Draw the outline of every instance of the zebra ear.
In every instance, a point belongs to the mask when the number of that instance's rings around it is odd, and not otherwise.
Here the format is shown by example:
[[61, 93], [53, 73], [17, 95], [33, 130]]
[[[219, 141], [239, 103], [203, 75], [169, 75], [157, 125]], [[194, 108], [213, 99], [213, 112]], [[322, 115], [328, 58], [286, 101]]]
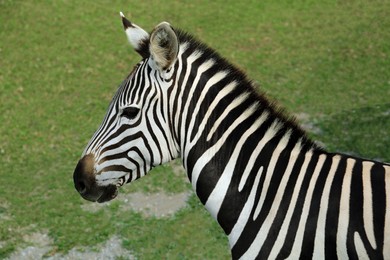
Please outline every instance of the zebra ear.
[[177, 36], [170, 24], [166, 22], [163, 22], [157, 25], [151, 34], [150, 40], [150, 44], [149, 48], [151, 56], [154, 60], [156, 64], [160, 69], [165, 70], [169, 68], [175, 61], [177, 57], [179, 48]]
[[128, 40], [133, 47], [143, 58], [147, 58], [150, 56], [149, 47], [149, 34], [144, 30], [135, 24], [131, 23], [130, 21], [126, 19], [122, 12], [120, 12], [121, 18], [122, 16], [122, 21]]

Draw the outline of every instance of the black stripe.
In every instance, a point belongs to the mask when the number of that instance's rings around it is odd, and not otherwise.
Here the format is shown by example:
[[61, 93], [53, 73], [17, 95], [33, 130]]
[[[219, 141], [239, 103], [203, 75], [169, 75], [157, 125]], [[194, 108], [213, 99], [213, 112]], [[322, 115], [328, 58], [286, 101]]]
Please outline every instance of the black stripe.
[[[204, 119], [207, 112], [208, 112], [211, 101], [215, 99], [217, 95], [223, 87], [227, 85], [228, 79], [226, 78], [217, 83], [219, 84], [215, 84], [210, 88], [201, 104], [200, 103], [199, 111], [195, 116], [193, 113], [195, 107], [199, 101], [201, 91], [194, 93], [194, 97], [190, 103], [189, 112], [190, 115], [187, 120], [186, 124], [186, 128], [188, 128], [191, 120], [195, 117], [195, 121], [194, 125], [198, 127]], [[236, 96], [237, 95], [229, 94], [223, 99], [219, 102], [216, 108], [215, 108], [207, 119], [207, 124], [212, 127], [213, 123], [217, 120], [224, 111], [218, 108], [222, 107], [226, 108], [228, 103], [231, 103]], [[190, 138], [193, 139], [198, 132], [198, 129], [189, 129], [191, 134]], [[209, 130], [211, 128], [206, 128], [205, 131]]]
[[[302, 244], [301, 251], [301, 259], [311, 259], [313, 255], [314, 248], [314, 244], [316, 233], [318, 221], [321, 200], [326, 180], [330, 170], [332, 162], [332, 156], [327, 156], [320, 171], [316, 182], [313, 191], [312, 199], [310, 205], [308, 216], [305, 226], [305, 231]], [[292, 247], [292, 242], [291, 237], [287, 237], [286, 242], [287, 240], [291, 244], [290, 251]]]
[[[283, 196], [277, 193], [280, 184], [287, 167], [291, 153], [291, 152], [298, 141], [295, 136], [291, 136], [288, 145], [280, 155], [276, 164], [275, 168], [263, 207], [259, 215], [265, 219], [277, 197], [282, 196], [278, 210], [273, 219], [273, 222], [262, 247], [258, 255], [264, 258], [268, 258], [272, 248], [275, 243], [286, 215], [293, 194], [294, 186], [296, 186], [296, 181], [298, 176], [299, 170], [302, 166], [304, 159], [304, 152], [300, 152], [298, 157], [295, 162], [289, 179], [288, 180], [285, 190], [283, 191]], [[302, 188], [304, 190], [304, 184]], [[315, 163], [313, 159], [313, 163]]]
[[390, 205], [386, 205], [386, 196], [390, 196], [390, 194], [386, 194], [385, 181], [386, 176], [385, 175], [385, 170], [384, 165], [379, 163], [375, 163], [370, 172], [371, 176], [372, 194], [373, 212], [374, 232], [376, 240], [377, 248], [377, 253], [383, 252], [383, 247], [386, 246], [388, 247], [390, 245], [384, 245], [384, 226], [386, 214], [390, 214], [390, 212], [386, 212], [386, 208], [388, 209]]
[[336, 240], [338, 228], [339, 215], [341, 194], [342, 192], [342, 187], [343, 179], [345, 174], [346, 166], [346, 157], [341, 157], [340, 161], [335, 173], [334, 178], [331, 185], [330, 194], [327, 213], [326, 215], [325, 232], [325, 259], [337, 259], [337, 249]]
[[111, 165], [109, 166], [108, 166], [102, 169], [99, 174], [103, 174], [105, 172], [114, 171], [118, 171], [126, 173], [128, 173], [132, 171], [128, 168], [122, 165]]
[[350, 209], [349, 216], [349, 223], [347, 237], [347, 250], [348, 256], [352, 259], [357, 259], [359, 258], [354, 239], [355, 232], [358, 232], [364, 244], [368, 242], [366, 234], [364, 230], [363, 209], [363, 190], [362, 167], [362, 160], [356, 161], [355, 159], [355, 164], [353, 170], [352, 169], [351, 188], [350, 201], [349, 205]]
[[[252, 122], [254, 116], [251, 117], [247, 118], [240, 126], [235, 128], [228, 137], [220, 149], [209, 162], [202, 170], [200, 174], [198, 179], [196, 191], [198, 196], [203, 204], [205, 204], [212, 191], [214, 190], [215, 186], [222, 174], [227, 162], [229, 161], [235, 148], [235, 145], [241, 137], [244, 132], [251, 126], [245, 123], [246, 120]], [[199, 143], [206, 143], [207, 133], [203, 133]], [[213, 179], [210, 179], [210, 173], [214, 173], [212, 175]], [[220, 170], [215, 170], [216, 165]], [[242, 104], [241, 107], [245, 106], [248, 104]], [[224, 131], [220, 131], [221, 135]], [[239, 107], [238, 110], [242, 111]]]
[[255, 150], [264, 133], [271, 123], [270, 121], [263, 123], [260, 127], [249, 136], [243, 144], [242, 148], [236, 160], [237, 160], [231, 182], [224, 200], [221, 206], [221, 208], [218, 214], [218, 221], [223, 228], [226, 234], [230, 234], [233, 227], [236, 223], [239, 216], [248, 198], [255, 180], [256, 174], [253, 173], [259, 170], [255, 164], [252, 169], [252, 174], [249, 175], [239, 195], [237, 195], [240, 182], [242, 178], [243, 171], [246, 167], [253, 152], [256, 154]]
[[[193, 85], [193, 82], [198, 75], [198, 70], [200, 66], [204, 64], [205, 60], [203, 56], [195, 61], [192, 65], [189, 77], [188, 78], [187, 85], [192, 87], [186, 87], [183, 93], [182, 102], [182, 106], [179, 111], [184, 111], [186, 105], [188, 101], [190, 101], [186, 118], [181, 118], [179, 126], [181, 127], [184, 120], [184, 126], [186, 130], [183, 136], [180, 137], [187, 141], [188, 134], [189, 135], [193, 129], [187, 129], [193, 116], [199, 116], [197, 115], [193, 115], [192, 113], [196, 103], [201, 93], [201, 90], [207, 82], [210, 77], [208, 76], [203, 76], [207, 73], [205, 72], [202, 74], [200, 82], [203, 84], [201, 88]], [[191, 89], [195, 88], [195, 90], [191, 96], [189, 95]], [[209, 70], [214, 68], [212, 66]]]
[[[241, 235], [232, 249], [233, 258], [238, 258], [244, 254], [252, 243], [256, 236], [264, 220], [262, 214], [263, 208], [256, 220], [253, 220], [253, 216], [258, 203], [260, 198], [260, 194], [263, 187], [264, 182], [268, 166], [272, 156], [272, 154], [279, 142], [282, 136], [277, 134], [265, 145], [263, 149], [260, 153], [256, 162], [255, 168], [257, 173], [261, 166], [265, 167], [264, 168], [263, 173], [260, 179], [258, 191], [255, 197], [254, 207], [251, 212], [250, 217], [244, 229], [243, 228], [242, 237]], [[251, 172], [251, 175], [255, 174]]]
[[[308, 165], [301, 184], [300, 184], [298, 197], [295, 203], [294, 208], [288, 228], [284, 244], [283, 244], [282, 248], [277, 257], [277, 259], [284, 259], [288, 257], [291, 253], [292, 248], [294, 243], [297, 231], [302, 214], [303, 207], [307, 193], [311, 178], [313, 174], [319, 158], [319, 154], [313, 153], [309, 161]], [[294, 189], [296, 189], [298, 184], [297, 183], [301, 169], [305, 160], [306, 155], [305, 153], [301, 153], [298, 159], [299, 163], [297, 162], [294, 166], [292, 174], [287, 185], [286, 190], [289, 190], [291, 194], [289, 198], [291, 198], [293, 194]], [[289, 200], [287, 204], [291, 203]]]

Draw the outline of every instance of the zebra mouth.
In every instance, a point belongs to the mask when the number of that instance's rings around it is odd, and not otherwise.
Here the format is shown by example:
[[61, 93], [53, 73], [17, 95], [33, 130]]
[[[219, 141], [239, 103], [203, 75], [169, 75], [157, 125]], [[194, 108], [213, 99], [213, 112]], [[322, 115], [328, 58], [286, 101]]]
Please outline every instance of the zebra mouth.
[[110, 185], [106, 187], [105, 188], [102, 194], [97, 200], [97, 202], [101, 203], [109, 201], [115, 198], [118, 194], [118, 188], [114, 185]]

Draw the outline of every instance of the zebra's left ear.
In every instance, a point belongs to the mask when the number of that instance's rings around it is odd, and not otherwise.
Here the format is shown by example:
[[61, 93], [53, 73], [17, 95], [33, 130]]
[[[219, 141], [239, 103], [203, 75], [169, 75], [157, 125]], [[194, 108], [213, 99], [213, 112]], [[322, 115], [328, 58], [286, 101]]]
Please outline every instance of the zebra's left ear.
[[147, 58], [150, 56], [149, 47], [149, 34], [144, 30], [135, 24], [131, 23], [130, 21], [126, 19], [126, 18], [121, 11], [120, 14], [122, 18], [122, 21], [128, 40], [133, 47], [143, 58]]
[[166, 22], [163, 22], [157, 25], [151, 34], [149, 46], [150, 53], [158, 68], [162, 70], [168, 69], [175, 61], [177, 57], [179, 48], [177, 36], [170, 24]]

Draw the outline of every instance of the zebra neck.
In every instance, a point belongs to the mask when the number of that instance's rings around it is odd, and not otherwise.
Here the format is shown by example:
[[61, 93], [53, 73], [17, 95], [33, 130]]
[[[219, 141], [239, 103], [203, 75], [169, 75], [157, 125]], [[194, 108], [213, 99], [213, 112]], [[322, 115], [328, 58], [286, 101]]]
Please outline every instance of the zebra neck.
[[[253, 189], [260, 190], [267, 175], [279, 177], [283, 175], [285, 164], [276, 163], [296, 154], [304, 154], [309, 151], [316, 149], [313, 143], [305, 137], [305, 133], [296, 126], [293, 121], [283, 115], [264, 95], [258, 94], [253, 85], [241, 71], [237, 69], [211, 50], [196, 44], [185, 42], [186, 38], [181, 40], [179, 55], [175, 66], [174, 85], [168, 91], [171, 115], [171, 123], [175, 139], [178, 144], [184, 167], [196, 193], [202, 202], [219, 222], [228, 235], [233, 226], [229, 223], [238, 215]], [[256, 178], [261, 175], [260, 179], [256, 183]], [[275, 169], [270, 173], [270, 168]]]
[[270, 180], [281, 180], [288, 170], [287, 162], [315, 150], [306, 139], [278, 118], [274, 117], [271, 111], [261, 108], [257, 102], [243, 106], [241, 111], [226, 113], [230, 108], [219, 111], [219, 116], [210, 116], [208, 126], [199, 127], [198, 132], [190, 134], [194, 137], [186, 145], [183, 162], [193, 187], [201, 201], [206, 207], [214, 218], [218, 221], [226, 233], [230, 233], [248, 199], [262, 190]]

